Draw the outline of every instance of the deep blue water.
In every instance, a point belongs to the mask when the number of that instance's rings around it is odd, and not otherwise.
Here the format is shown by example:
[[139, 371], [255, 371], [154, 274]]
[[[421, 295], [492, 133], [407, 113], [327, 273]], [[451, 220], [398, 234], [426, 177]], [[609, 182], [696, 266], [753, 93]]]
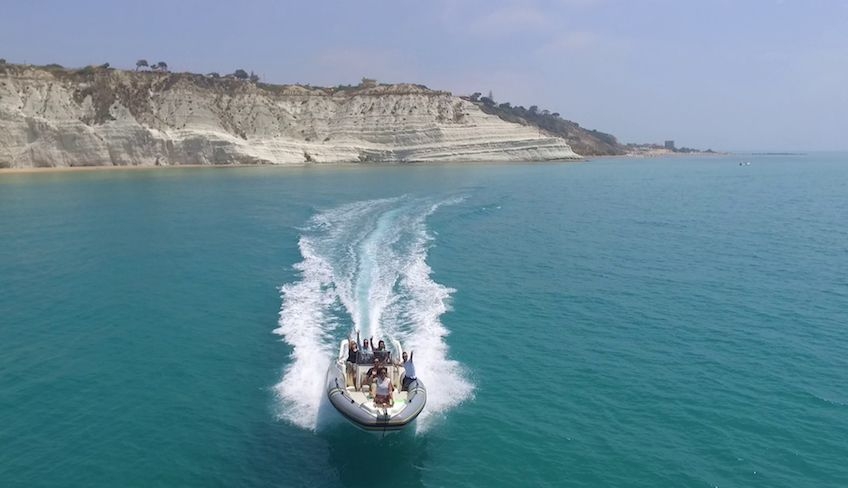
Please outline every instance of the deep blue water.
[[[812, 154], [803, 156], [743, 156], [641, 160], [620, 159], [561, 164], [362, 166], [303, 168], [179, 169], [0, 175], [0, 486], [683, 486], [848, 487], [848, 154]], [[321, 403], [320, 383], [336, 346], [355, 327], [376, 336], [400, 338], [413, 351], [432, 400], [414, 431], [379, 439], [352, 429]]]

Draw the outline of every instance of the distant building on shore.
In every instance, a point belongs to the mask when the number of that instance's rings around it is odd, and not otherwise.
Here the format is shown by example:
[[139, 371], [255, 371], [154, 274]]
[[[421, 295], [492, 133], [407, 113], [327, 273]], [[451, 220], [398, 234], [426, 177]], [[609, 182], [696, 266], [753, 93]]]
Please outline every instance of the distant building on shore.
[[377, 86], [377, 80], [363, 77], [361, 81], [361, 86], [364, 88], [372, 88]]
[[673, 151], [675, 151], [675, 144], [673, 140], [667, 140], [665, 141], [664, 142], [664, 148]]

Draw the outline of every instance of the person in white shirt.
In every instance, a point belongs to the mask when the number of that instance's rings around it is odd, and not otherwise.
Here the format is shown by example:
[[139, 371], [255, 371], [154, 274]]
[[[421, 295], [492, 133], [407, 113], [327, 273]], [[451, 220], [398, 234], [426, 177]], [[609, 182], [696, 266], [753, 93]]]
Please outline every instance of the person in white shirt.
[[393, 406], [393, 389], [391, 380], [387, 375], [387, 368], [381, 366], [378, 371], [377, 376], [374, 381], [374, 402], [375, 406], [383, 408], [383, 413], [387, 415], [387, 408]]
[[402, 354], [402, 360], [401, 364], [404, 368], [405, 372], [405, 375], [403, 379], [401, 391], [407, 391], [409, 384], [417, 379], [415, 370], [415, 366], [413, 360], [413, 356], [414, 352], [410, 352], [408, 355], [405, 350]]

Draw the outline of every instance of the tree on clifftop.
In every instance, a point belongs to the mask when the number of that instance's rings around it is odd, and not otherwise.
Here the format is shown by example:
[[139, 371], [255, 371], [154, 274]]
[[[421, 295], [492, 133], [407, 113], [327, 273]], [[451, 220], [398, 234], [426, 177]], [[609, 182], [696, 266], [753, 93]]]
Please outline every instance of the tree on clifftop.
[[139, 59], [136, 63], [136, 70], [137, 72], [139, 68], [146, 67], [144, 68], [149, 67], [148, 61], [145, 59]]
[[168, 64], [163, 61], [161, 61], [152, 66], [153, 69], [157, 71], [167, 72], [168, 70]]
[[239, 79], [246, 79], [250, 76], [248, 74], [245, 70], [241, 69], [237, 69], [233, 74], [233, 76]]

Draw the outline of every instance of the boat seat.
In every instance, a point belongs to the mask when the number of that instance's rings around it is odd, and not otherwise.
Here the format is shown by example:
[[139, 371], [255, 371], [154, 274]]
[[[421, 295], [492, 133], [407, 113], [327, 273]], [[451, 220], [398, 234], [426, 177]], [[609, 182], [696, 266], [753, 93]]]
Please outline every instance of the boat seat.
[[369, 402], [367, 397], [364, 393], [358, 392], [351, 392], [350, 395], [351, 399], [353, 399], [356, 404], [361, 404]]
[[396, 403], [406, 403], [407, 401], [407, 392], [403, 391], [403, 392], [399, 391], [394, 394], [394, 398]]

